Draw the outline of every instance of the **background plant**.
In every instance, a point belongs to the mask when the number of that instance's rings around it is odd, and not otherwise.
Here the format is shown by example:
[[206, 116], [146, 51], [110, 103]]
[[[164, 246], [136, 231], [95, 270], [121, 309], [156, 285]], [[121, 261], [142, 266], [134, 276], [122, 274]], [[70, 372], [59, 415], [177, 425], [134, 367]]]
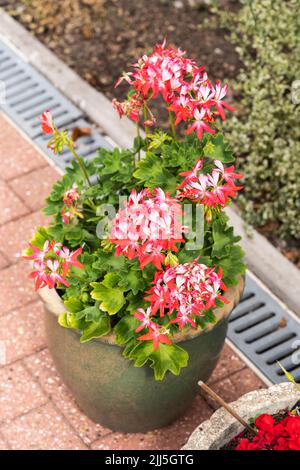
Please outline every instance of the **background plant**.
[[221, 19], [222, 25], [231, 31], [230, 38], [236, 44], [236, 48], [244, 65], [235, 82], [235, 90], [240, 99], [237, 113], [228, 124], [232, 146], [239, 156], [238, 165], [245, 173], [245, 189], [239, 197], [239, 204], [247, 221], [257, 226], [269, 224], [269, 232], [288, 240], [292, 237], [300, 240], [300, 163], [299, 159], [300, 149], [300, 94], [296, 84], [300, 77], [300, 27], [299, 4], [298, 0], [241, 0], [241, 9], [233, 14], [215, 8]]

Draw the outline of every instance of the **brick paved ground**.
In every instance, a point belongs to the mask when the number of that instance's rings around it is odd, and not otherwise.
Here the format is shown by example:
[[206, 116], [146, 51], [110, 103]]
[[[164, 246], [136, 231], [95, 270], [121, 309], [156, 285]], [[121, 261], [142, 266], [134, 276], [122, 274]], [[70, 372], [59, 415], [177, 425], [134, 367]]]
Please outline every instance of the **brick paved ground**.
[[[116, 433], [92, 422], [81, 412], [55, 370], [44, 339], [42, 315], [42, 305], [35, 294], [32, 283], [27, 279], [28, 267], [20, 257], [21, 252], [37, 225], [45, 223], [47, 219], [39, 211], [43, 204], [43, 200], [58, 175], [54, 170], [34, 147], [4, 116], [0, 114], [0, 312], [1, 319], [0, 340], [5, 344], [7, 353], [6, 364], [0, 367], [0, 449], [165, 449], [180, 449], [196, 425], [210, 416], [217, 406], [199, 393], [187, 414], [173, 424], [163, 429], [145, 434], [128, 434]], [[237, 357], [229, 347], [225, 346], [221, 359], [210, 381], [213, 388], [228, 401], [236, 400], [240, 395], [263, 385], [253, 372]]]

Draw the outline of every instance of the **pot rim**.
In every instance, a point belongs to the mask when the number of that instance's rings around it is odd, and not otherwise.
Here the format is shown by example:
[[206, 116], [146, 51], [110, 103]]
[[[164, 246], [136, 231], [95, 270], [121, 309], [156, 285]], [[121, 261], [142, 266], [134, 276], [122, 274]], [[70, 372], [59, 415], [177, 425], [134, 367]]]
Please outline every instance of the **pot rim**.
[[[300, 398], [300, 394], [291, 382], [284, 382], [270, 387], [253, 391], [243, 395], [236, 401], [229, 405], [246, 421], [258, 414], [267, 413], [272, 414], [285, 409], [291, 409]], [[219, 408], [210, 418], [199, 425], [190, 436], [186, 444], [181, 448], [184, 450], [218, 450], [243, 430], [243, 426], [223, 408]]]
[[[241, 297], [244, 287], [244, 276], [239, 276], [238, 279], [237, 284], [230, 287], [226, 293], [226, 297], [229, 302], [222, 307], [213, 310], [216, 317], [216, 322], [206, 324], [204, 328], [192, 329], [186, 332], [181, 332], [175, 333], [172, 339], [174, 343], [177, 343], [189, 340], [199, 336], [204, 333], [206, 333], [216, 326], [221, 320], [227, 318], [238, 303]], [[61, 298], [55, 289], [50, 289], [46, 286], [37, 292], [44, 303], [47, 310], [57, 317], [68, 310], [65, 306]], [[119, 346], [116, 342], [116, 336], [114, 332], [111, 332], [104, 336], [92, 339], [91, 341], [99, 341], [103, 343]], [[71, 330], [80, 336], [79, 330]]]

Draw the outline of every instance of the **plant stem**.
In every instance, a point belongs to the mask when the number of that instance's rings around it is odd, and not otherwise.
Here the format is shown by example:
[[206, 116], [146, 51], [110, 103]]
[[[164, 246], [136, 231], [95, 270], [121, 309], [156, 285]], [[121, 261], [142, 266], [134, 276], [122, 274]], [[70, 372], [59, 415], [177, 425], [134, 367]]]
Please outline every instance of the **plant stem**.
[[70, 143], [69, 146], [69, 148], [80, 167], [84, 177], [86, 180], [89, 186], [91, 186], [91, 182], [90, 182], [88, 174], [86, 168], [82, 159], [76, 152], [73, 147], [72, 143]]
[[[140, 129], [139, 122], [136, 123], [137, 133], [138, 142], [140, 145]], [[140, 146], [138, 152], [138, 157], [137, 161], [140, 161]]]
[[253, 428], [242, 418], [237, 414], [233, 408], [228, 405], [224, 400], [202, 381], [198, 381], [198, 385], [209, 395], [218, 403], [238, 421], [249, 431], [254, 434], [257, 435], [257, 433], [254, 428]]
[[[147, 105], [144, 105], [144, 109], [143, 107], [144, 113], [144, 120], [147, 121], [149, 116], [148, 111]], [[149, 131], [148, 126], [145, 125], [145, 129], [146, 137], [147, 139]]]
[[176, 139], [177, 141], [177, 136], [174, 122], [174, 118], [172, 113], [173, 112], [169, 111], [169, 120], [171, 128], [172, 135], [175, 141]]

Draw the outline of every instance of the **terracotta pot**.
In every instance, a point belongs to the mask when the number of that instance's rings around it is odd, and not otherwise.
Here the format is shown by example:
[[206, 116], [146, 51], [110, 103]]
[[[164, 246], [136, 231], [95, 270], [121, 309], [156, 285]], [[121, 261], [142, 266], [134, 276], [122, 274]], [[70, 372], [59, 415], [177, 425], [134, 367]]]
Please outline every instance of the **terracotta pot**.
[[240, 299], [245, 281], [241, 277], [237, 285], [229, 289], [226, 296], [230, 303], [223, 308], [216, 310], [217, 324], [209, 325], [203, 330], [198, 329], [188, 333], [176, 335], [175, 341], [190, 354], [188, 366], [182, 369], [179, 377], [168, 372], [163, 381], [155, 381], [152, 369], [147, 365], [140, 368], [134, 367], [133, 363], [122, 356], [122, 348], [115, 343], [113, 334], [83, 344], [79, 343], [79, 332], [63, 328], [58, 324], [57, 316], [67, 310], [55, 290], [40, 289], [40, 294], [45, 304], [45, 316], [46, 332], [49, 348], [57, 368], [64, 381], [71, 391], [81, 409], [94, 421], [115, 431], [130, 432], [143, 432], [164, 426], [173, 421], [189, 407], [198, 389], [197, 380], [206, 381], [215, 367], [223, 347], [226, 335], [229, 315]]
[[[273, 415], [283, 410], [292, 409], [300, 398], [300, 394], [291, 383], [282, 383], [271, 387], [267, 389], [258, 390], [245, 394], [238, 400], [231, 404], [231, 405], [238, 414], [247, 421], [251, 418], [259, 414], [266, 413]], [[243, 426], [238, 422], [225, 410], [221, 408], [214, 413], [210, 419], [200, 424], [191, 435], [187, 443], [183, 448], [185, 450], [217, 450], [221, 448], [229, 442], [243, 430]]]

